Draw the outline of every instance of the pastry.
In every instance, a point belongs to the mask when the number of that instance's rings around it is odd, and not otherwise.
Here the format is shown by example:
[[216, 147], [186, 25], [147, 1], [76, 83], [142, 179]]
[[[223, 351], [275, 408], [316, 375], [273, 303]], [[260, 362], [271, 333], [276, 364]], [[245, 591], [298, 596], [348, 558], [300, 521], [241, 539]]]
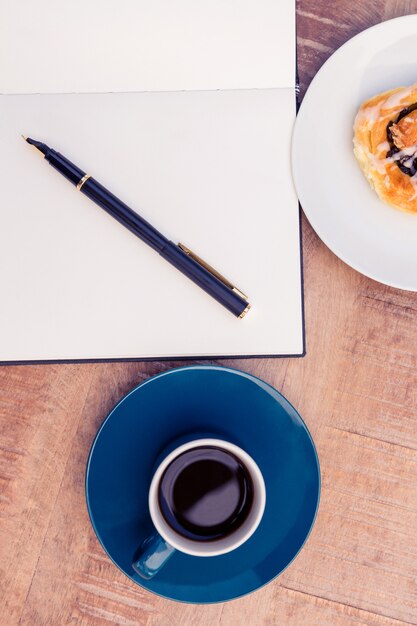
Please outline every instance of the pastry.
[[356, 116], [354, 124], [354, 153], [369, 183], [383, 201], [398, 209], [417, 213], [417, 83], [409, 87], [397, 88], [375, 96], [362, 104]]

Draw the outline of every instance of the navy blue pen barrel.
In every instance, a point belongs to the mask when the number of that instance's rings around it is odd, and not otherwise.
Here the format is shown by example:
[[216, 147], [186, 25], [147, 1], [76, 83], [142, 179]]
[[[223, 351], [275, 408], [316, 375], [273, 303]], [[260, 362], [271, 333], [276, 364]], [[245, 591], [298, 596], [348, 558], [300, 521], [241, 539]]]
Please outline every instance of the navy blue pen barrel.
[[170, 240], [165, 237], [150, 224], [129, 207], [94, 179], [90, 176], [81, 187], [80, 191], [87, 196], [127, 228], [151, 247], [159, 252]]
[[66, 178], [76, 186], [86, 173], [78, 167], [61, 154], [51, 149], [49, 149], [45, 156], [50, 165], [56, 169]]
[[170, 241], [139, 215], [93, 178], [89, 177], [81, 187], [82, 192], [137, 236], [157, 251], [164, 258], [190, 279], [218, 301], [236, 316], [240, 316], [249, 303], [193, 259], [177, 245]]
[[231, 287], [225, 283], [176, 244], [169, 240], [150, 224], [108, 190], [65, 157], [45, 144], [28, 137], [26, 141], [37, 148], [45, 157], [49, 164], [76, 186], [81, 192], [92, 200], [144, 242], [155, 250], [166, 260], [236, 316], [241, 317], [249, 307], [248, 302]]
[[248, 304], [245, 300], [193, 259], [174, 243], [170, 241], [145, 220], [93, 178], [88, 178], [81, 187], [82, 192], [137, 236], [158, 252], [164, 258], [213, 297], [235, 315], [240, 316]]
[[169, 241], [166, 245], [160, 252], [163, 257], [195, 283], [209, 294], [238, 318], [248, 306], [248, 302], [192, 258], [173, 242]]
[[75, 185], [80, 185], [80, 191], [92, 200], [133, 233], [160, 254], [164, 258], [190, 279], [214, 298], [237, 317], [241, 315], [248, 305], [247, 301], [211, 273], [186, 253], [177, 245], [170, 241], [139, 215], [93, 178], [89, 176], [84, 182], [85, 172], [76, 166], [61, 154], [49, 148], [45, 157], [51, 165]]

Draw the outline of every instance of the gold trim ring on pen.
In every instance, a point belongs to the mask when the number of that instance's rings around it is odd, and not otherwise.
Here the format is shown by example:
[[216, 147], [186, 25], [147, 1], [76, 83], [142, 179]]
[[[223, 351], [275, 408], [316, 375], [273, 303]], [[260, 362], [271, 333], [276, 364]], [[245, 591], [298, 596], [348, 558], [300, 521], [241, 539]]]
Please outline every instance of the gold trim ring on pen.
[[91, 176], [92, 175], [86, 174], [81, 178], [81, 179], [76, 186], [77, 191], [78, 190], [82, 190], [81, 189], [84, 184]]

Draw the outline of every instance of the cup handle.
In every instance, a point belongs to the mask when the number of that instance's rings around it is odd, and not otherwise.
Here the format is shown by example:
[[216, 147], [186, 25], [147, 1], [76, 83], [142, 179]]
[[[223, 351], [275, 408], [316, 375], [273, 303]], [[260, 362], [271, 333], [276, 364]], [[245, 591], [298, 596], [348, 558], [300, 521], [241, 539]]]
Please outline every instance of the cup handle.
[[176, 550], [169, 544], [156, 532], [155, 532], [145, 540], [140, 548], [137, 556], [135, 560], [132, 564], [134, 571], [143, 578], [148, 580], [154, 577], [168, 561]]

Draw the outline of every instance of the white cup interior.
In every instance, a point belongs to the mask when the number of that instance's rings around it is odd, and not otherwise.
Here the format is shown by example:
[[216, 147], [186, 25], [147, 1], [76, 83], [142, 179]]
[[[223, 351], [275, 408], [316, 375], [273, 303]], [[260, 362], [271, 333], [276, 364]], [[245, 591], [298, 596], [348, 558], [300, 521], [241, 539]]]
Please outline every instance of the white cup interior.
[[[194, 556], [215, 556], [229, 552], [241, 545], [254, 533], [260, 522], [265, 509], [266, 497], [265, 485], [261, 471], [253, 459], [243, 450], [239, 447], [226, 441], [212, 438], [204, 438], [191, 441], [178, 447], [165, 457], [157, 469], [152, 480], [149, 493], [149, 504], [150, 514], [155, 527], [161, 536], [172, 546], [178, 550]], [[245, 521], [232, 533], [220, 539], [207, 542], [191, 540], [179, 534], [167, 523], [160, 510], [158, 499], [158, 493], [160, 480], [166, 468], [179, 455], [189, 450], [201, 446], [215, 446], [230, 452], [240, 459], [247, 469], [252, 480], [254, 492], [252, 507]]]

